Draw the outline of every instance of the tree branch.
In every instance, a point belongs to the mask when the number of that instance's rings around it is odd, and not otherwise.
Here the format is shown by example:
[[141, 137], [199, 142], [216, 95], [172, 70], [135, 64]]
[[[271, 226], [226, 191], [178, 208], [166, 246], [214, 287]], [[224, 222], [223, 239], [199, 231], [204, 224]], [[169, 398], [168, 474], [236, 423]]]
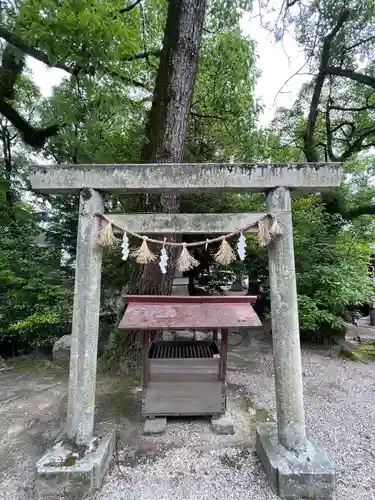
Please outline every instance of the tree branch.
[[[342, 162], [349, 158], [355, 153], [363, 149], [367, 149], [373, 145], [370, 143], [363, 145], [363, 141], [368, 137], [375, 134], [375, 126], [365, 129], [360, 134], [356, 134], [356, 127], [355, 123], [347, 120], [340, 123], [332, 128], [330, 118], [330, 110], [335, 107], [327, 104], [325, 115], [325, 120], [327, 143], [327, 151], [331, 161], [337, 162]], [[333, 133], [340, 129], [345, 137], [346, 148], [339, 158], [333, 153]], [[347, 135], [342, 127], [349, 126], [351, 130]], [[331, 84], [330, 86], [328, 99], [328, 103], [332, 102], [331, 93]], [[356, 136], [358, 137], [352, 142], [351, 142]], [[366, 98], [366, 102], [368, 102], [368, 98]]]
[[[353, 135], [355, 131], [355, 122], [343, 121], [331, 129], [332, 134], [333, 133], [341, 129], [345, 126], [349, 126], [351, 130], [350, 134]], [[348, 139], [348, 137], [344, 130], [342, 130], [343, 135], [347, 137]], [[329, 108], [329, 106], [327, 109], [328, 112]]]
[[369, 129], [358, 136], [358, 137], [347, 149], [340, 157], [338, 160], [339, 162], [343, 162], [349, 158], [355, 153], [359, 152], [360, 150], [365, 149], [372, 147], [373, 147], [373, 143], [370, 143], [363, 145], [363, 140], [368, 137], [374, 135], [375, 138], [375, 126]]
[[337, 162], [337, 158], [334, 153], [333, 151], [332, 138], [333, 131], [331, 128], [330, 115], [329, 113], [330, 111], [328, 106], [326, 110], [325, 117], [326, 133], [327, 139], [326, 150], [329, 157], [331, 161], [336, 162]]
[[319, 72], [315, 80], [314, 89], [311, 101], [307, 123], [307, 127], [303, 138], [304, 140], [304, 153], [308, 162], [317, 162], [318, 160], [316, 151], [314, 149], [313, 139], [318, 113], [318, 108], [326, 75], [327, 75], [326, 70], [329, 60], [332, 41], [342, 27], [348, 19], [350, 14], [349, 10], [345, 9], [340, 16], [336, 25], [330, 33], [324, 38], [319, 70]]
[[45, 144], [46, 139], [56, 134], [62, 125], [55, 125], [42, 129], [35, 128], [28, 123], [10, 103], [15, 97], [15, 85], [21, 76], [25, 66], [25, 55], [22, 50], [14, 45], [7, 43], [3, 51], [0, 69], [0, 112], [22, 135], [25, 143], [35, 147], [41, 147]]
[[375, 89], [375, 78], [349, 69], [345, 69], [340, 67], [331, 66], [327, 66], [324, 70], [325, 74], [340, 76], [353, 80]]
[[56, 134], [62, 126], [55, 124], [43, 129], [35, 129], [27, 123], [15, 109], [7, 103], [4, 99], [0, 99], [0, 113], [8, 119], [17, 130], [19, 130], [25, 143], [31, 146], [38, 147], [42, 147], [47, 139]]
[[293, 6], [298, 3], [299, 0], [287, 0], [286, 5], [286, 9], [288, 9], [292, 7]]
[[371, 36], [365, 39], [361, 40], [360, 40], [354, 44], [350, 46], [345, 48], [345, 52], [348, 52], [354, 49], [359, 46], [369, 42], [375, 40], [375, 36]]
[[28, 45], [19, 38], [5, 28], [0, 27], [0, 38], [4, 39], [5, 41], [21, 50], [24, 54], [28, 55], [44, 63], [49, 67], [55, 67], [66, 71], [72, 74], [72, 70], [68, 67], [64, 65], [60, 64], [52, 63], [48, 55], [42, 51], [34, 47]]
[[135, 0], [131, 5], [124, 7], [118, 11], [120, 12], [118, 13], [122, 14], [128, 12], [132, 10], [140, 4], [142, 0]]
[[[146, 85], [140, 81], [131, 79], [107, 68], [106, 66], [99, 63], [92, 65], [85, 66], [81, 65], [70, 66], [67, 64], [52, 61], [46, 53], [34, 47], [27, 44], [13, 34], [13, 33], [0, 26], [0, 37], [15, 47], [21, 50], [25, 54], [35, 59], [40, 61], [49, 67], [63, 70], [72, 75], [76, 75], [80, 72], [90, 75], [94, 74], [96, 70], [100, 70], [116, 79], [120, 79], [127, 85], [131, 85], [142, 88], [147, 89]], [[145, 55], [141, 54], [128, 58], [128, 61], [145, 58]]]
[[346, 112], [359, 112], [375, 109], [375, 105], [368, 105], [361, 107], [348, 107], [348, 108], [340, 106], [334, 105], [332, 105], [328, 107], [330, 110], [334, 110]]
[[225, 117], [221, 117], [216, 115], [206, 115], [199, 113], [197, 113], [192, 111], [190, 112], [191, 116], [193, 116], [199, 118], [205, 118], [209, 119], [226, 120], [226, 118]]
[[149, 56], [160, 57], [161, 51], [162, 50], [150, 50], [152, 51], [148, 51], [137, 54], [136, 55], [127, 57], [122, 60], [129, 62], [136, 60], [146, 59], [148, 61]]

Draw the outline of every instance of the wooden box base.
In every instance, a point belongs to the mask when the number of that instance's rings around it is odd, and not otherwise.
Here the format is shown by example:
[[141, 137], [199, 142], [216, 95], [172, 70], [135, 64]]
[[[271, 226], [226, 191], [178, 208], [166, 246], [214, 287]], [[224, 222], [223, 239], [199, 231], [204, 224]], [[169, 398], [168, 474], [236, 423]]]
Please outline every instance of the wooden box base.
[[226, 405], [225, 384], [220, 380], [215, 381], [199, 382], [176, 381], [164, 382], [149, 382], [143, 391], [142, 406], [142, 415], [146, 417], [159, 416], [199, 416], [216, 415], [224, 413]]

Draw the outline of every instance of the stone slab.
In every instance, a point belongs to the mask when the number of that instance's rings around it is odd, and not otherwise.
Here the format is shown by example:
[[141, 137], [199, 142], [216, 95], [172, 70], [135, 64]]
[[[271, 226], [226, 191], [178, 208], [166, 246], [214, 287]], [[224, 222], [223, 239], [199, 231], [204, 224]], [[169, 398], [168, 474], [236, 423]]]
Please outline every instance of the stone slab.
[[[221, 235], [227, 233], [232, 233], [244, 228], [244, 233], [253, 233], [257, 232], [257, 223], [261, 217], [265, 216], [265, 213], [228, 213], [230, 214], [208, 213], [178, 214], [148, 213], [139, 213], [135, 214], [105, 214], [106, 219], [110, 220], [114, 225], [114, 231], [118, 228], [132, 232], [150, 235], [150, 234], [167, 235], [178, 233], [183, 234], [204, 234]], [[103, 228], [106, 223], [103, 219]]]
[[374, 329], [374, 326], [371, 326], [370, 321], [370, 316], [366, 316], [364, 317], [358, 318], [356, 322], [356, 326], [362, 328], [369, 328]]
[[63, 359], [68, 360], [70, 359], [70, 356], [72, 339], [71, 335], [64, 335], [64, 336], [58, 339], [54, 344], [52, 351], [53, 360], [55, 361]]
[[259, 424], [256, 433], [256, 451], [259, 459], [263, 466], [271, 488], [280, 498], [307, 498], [332, 499], [335, 489], [335, 470], [326, 452], [309, 439], [306, 452], [299, 455], [288, 450], [279, 443], [277, 435], [277, 424], [272, 422]]
[[81, 498], [86, 495], [90, 495], [100, 488], [110, 464], [115, 450], [116, 437], [115, 432], [111, 432], [103, 436], [95, 450], [86, 454], [83, 458], [68, 466], [57, 465], [55, 449], [48, 452], [36, 463], [36, 490], [37, 498], [41, 500], [48, 500], [64, 498], [71, 500], [75, 500]]
[[172, 284], [172, 288], [171, 295], [176, 296], [189, 296], [188, 286], [189, 284], [189, 279], [184, 277], [175, 277]]
[[159, 418], [147, 419], [146, 420], [144, 425], [143, 434], [146, 435], [159, 435], [164, 433], [166, 429], [167, 421], [167, 419], [163, 417], [157, 417]]
[[233, 422], [232, 421], [229, 417], [224, 415], [218, 418], [212, 418], [211, 421], [212, 430], [215, 434], [222, 435], [232, 435], [235, 433], [234, 428]]
[[361, 334], [357, 337], [359, 338], [359, 342], [364, 343], [375, 344], [375, 334], [367, 334], [369, 335], [363, 334]]
[[224, 192], [244, 192], [255, 191], [262, 192], [281, 186], [307, 192], [320, 192], [340, 185], [343, 174], [342, 165], [337, 163], [261, 164], [221, 164], [99, 164], [34, 166], [30, 179], [33, 190], [44, 193], [76, 193], [85, 188], [92, 188], [106, 192], [121, 193], [167, 192], [173, 190], [186, 192], [205, 192], [209, 191]]

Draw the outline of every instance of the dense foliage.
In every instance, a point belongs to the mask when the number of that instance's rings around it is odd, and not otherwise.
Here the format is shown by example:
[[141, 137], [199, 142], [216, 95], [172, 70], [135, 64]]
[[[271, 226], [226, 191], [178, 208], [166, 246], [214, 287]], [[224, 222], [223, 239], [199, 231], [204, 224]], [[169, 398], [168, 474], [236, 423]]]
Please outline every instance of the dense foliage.
[[39, 233], [36, 221], [30, 219], [30, 207], [25, 207], [28, 215], [28, 220], [18, 223], [16, 232], [12, 232], [8, 227], [3, 231], [0, 243], [0, 316], [1, 320], [0, 335], [0, 343], [2, 354], [9, 355], [26, 352], [34, 348], [51, 348], [55, 340], [62, 335], [70, 333], [70, 323], [72, 300], [72, 278], [60, 269], [60, 257], [59, 252], [52, 248], [41, 248], [36, 244]]

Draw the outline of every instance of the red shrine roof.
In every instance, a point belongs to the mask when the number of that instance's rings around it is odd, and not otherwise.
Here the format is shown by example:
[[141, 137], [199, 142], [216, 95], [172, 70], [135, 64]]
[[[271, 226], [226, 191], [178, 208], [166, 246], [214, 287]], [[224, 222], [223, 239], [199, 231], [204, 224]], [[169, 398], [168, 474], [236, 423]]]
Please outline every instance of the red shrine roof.
[[200, 330], [218, 328], [244, 328], [261, 326], [260, 320], [250, 304], [255, 303], [257, 297], [251, 296], [240, 296], [236, 297], [230, 296], [127, 296], [128, 304], [123, 317], [119, 325], [119, 329], [132, 330], [161, 330], [196, 329]]

